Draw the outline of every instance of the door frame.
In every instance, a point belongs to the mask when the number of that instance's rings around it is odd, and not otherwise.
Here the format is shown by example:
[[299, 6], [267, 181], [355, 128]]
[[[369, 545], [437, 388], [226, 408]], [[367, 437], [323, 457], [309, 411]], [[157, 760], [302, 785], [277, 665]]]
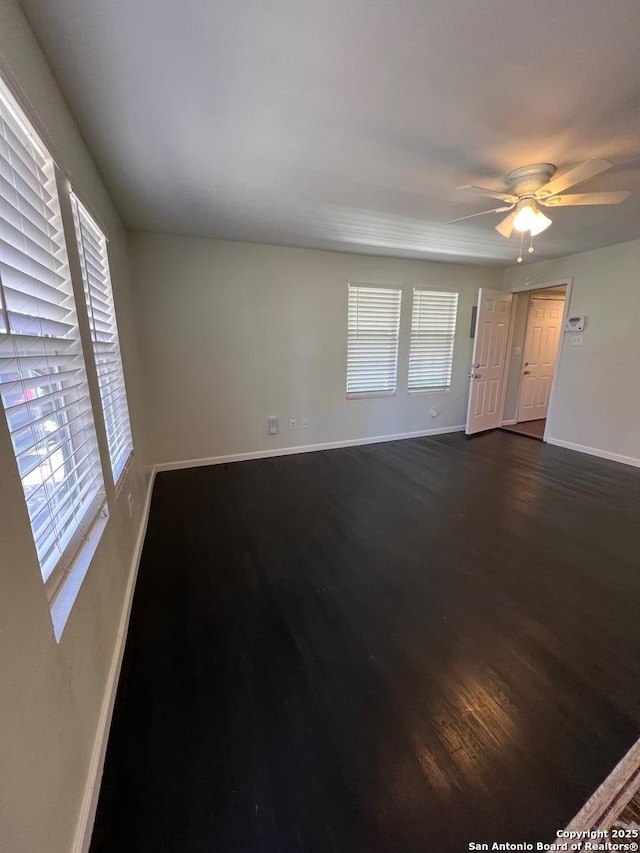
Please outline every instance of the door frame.
[[[561, 336], [558, 348], [550, 393], [548, 410], [543, 439], [545, 443], [548, 437], [549, 427], [556, 395], [557, 379], [565, 346], [565, 337], [564, 326], [568, 315], [573, 283], [573, 277], [569, 276], [564, 278], [551, 280], [529, 281], [523, 284], [505, 288], [505, 292], [517, 294], [550, 288], [565, 285], [564, 306], [561, 322]], [[508, 350], [505, 365], [505, 376], [508, 376], [512, 357], [515, 316], [515, 312], [512, 310], [508, 335]], [[505, 380], [502, 390], [500, 405], [500, 423], [504, 425], [504, 407], [506, 402], [507, 384]]]
[[[561, 341], [564, 335], [563, 326], [564, 318], [565, 292], [558, 294], [553, 301], [557, 304], [558, 302], [562, 304], [561, 315], [558, 325], [558, 336], [552, 366], [552, 383], [556, 372], [558, 355]], [[522, 354], [522, 359], [525, 359], [527, 352], [527, 343], [529, 339], [530, 324], [532, 323], [531, 310], [535, 300], [543, 301], [536, 296], [537, 291], [531, 291], [527, 308], [527, 318], [525, 326], [525, 336], [523, 341]], [[522, 395], [526, 370], [522, 369], [520, 373], [518, 385], [518, 392], [516, 404], [516, 423], [520, 423], [537, 418], [522, 418]], [[551, 388], [549, 388], [549, 398], [546, 405], [547, 414], [545, 420], [548, 415]], [[543, 297], [544, 301], [548, 302], [552, 301], [552, 297]], [[524, 361], [523, 368], [526, 368], [528, 362]]]

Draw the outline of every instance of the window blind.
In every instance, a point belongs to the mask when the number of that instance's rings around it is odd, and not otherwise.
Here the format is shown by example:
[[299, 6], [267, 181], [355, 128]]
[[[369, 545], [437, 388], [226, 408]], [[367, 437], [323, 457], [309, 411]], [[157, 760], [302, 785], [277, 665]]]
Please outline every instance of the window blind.
[[393, 393], [396, 388], [399, 332], [401, 301], [401, 289], [365, 284], [349, 284], [348, 295], [347, 395]]
[[413, 301], [408, 380], [408, 390], [433, 389], [445, 389], [451, 387], [455, 331], [457, 314], [458, 294], [453, 292], [428, 290], [416, 287], [413, 293]]
[[0, 393], [24, 491], [40, 566], [50, 597], [55, 593], [103, 503], [103, 481], [66, 254], [53, 161], [6, 88], [0, 82]]
[[106, 237], [74, 194], [72, 200], [77, 241], [79, 253], [94, 356], [99, 386], [114, 485], [118, 482], [133, 449], [129, 415], [108, 261]]

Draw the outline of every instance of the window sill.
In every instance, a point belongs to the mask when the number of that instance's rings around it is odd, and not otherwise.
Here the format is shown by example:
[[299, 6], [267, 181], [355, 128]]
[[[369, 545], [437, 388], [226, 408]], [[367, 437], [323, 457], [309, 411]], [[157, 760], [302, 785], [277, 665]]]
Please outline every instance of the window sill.
[[411, 395], [418, 394], [441, 393], [451, 393], [451, 387], [443, 387], [407, 389], [407, 393]]
[[118, 499], [123, 489], [129, 473], [134, 454], [133, 449], [129, 454], [125, 463], [119, 475], [117, 482], [114, 483], [114, 488], [116, 499]]
[[51, 615], [56, 640], [59, 644], [64, 629], [80, 589], [96, 551], [109, 517], [100, 513], [93, 525], [86, 540], [83, 544], [74, 561], [71, 569], [50, 605]]
[[346, 400], [368, 399], [371, 398], [392, 397], [396, 395], [396, 391], [395, 389], [391, 391], [367, 392], [362, 392], [346, 393]]

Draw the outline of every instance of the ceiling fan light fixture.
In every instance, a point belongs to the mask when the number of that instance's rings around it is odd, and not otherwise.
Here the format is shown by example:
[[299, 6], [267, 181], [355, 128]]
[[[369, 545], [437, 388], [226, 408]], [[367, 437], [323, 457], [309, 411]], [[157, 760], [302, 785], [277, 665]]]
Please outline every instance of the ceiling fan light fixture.
[[524, 199], [517, 204], [517, 212], [513, 224], [514, 231], [522, 232], [530, 231], [531, 227], [535, 227], [537, 210], [534, 202], [530, 199]]
[[531, 241], [527, 254], [534, 254], [534, 237], [544, 232], [553, 222], [539, 209], [538, 204], [547, 208], [556, 206], [599, 205], [613, 205], [621, 203], [630, 195], [630, 191], [618, 191], [564, 194], [566, 190], [591, 178], [611, 168], [613, 164], [606, 160], [594, 159], [585, 162], [556, 177], [556, 165], [545, 163], [532, 164], [514, 169], [503, 179], [509, 191], [507, 193], [468, 184], [458, 188], [505, 202], [508, 206], [469, 215], [452, 221], [459, 221], [488, 213], [508, 212], [506, 216], [494, 226], [496, 231], [508, 240], [515, 230], [520, 236], [520, 254], [516, 261], [522, 264], [524, 235], [529, 233]]
[[520, 201], [517, 206], [517, 210], [513, 225], [514, 230], [522, 233], [526, 232], [530, 232], [533, 237], [539, 234], [552, 224], [552, 220], [543, 214], [537, 207], [533, 199], [528, 198]]
[[532, 236], [535, 236], [541, 233], [545, 230], [552, 224], [552, 220], [539, 210], [537, 210], [535, 214], [535, 219], [529, 230]]

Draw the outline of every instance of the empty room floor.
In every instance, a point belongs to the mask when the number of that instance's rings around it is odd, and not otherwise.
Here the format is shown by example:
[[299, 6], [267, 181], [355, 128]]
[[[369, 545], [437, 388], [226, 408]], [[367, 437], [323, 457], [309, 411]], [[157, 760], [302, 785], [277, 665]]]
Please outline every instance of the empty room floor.
[[541, 440], [543, 440], [544, 433], [546, 425], [546, 419], [537, 419], [539, 420], [528, 421], [501, 427], [505, 430]]
[[445, 853], [468, 850], [471, 841], [549, 842], [569, 821], [640, 735], [640, 471], [498, 431], [469, 440], [458, 434], [162, 473], [157, 477], [109, 744], [92, 846], [93, 853], [378, 853]]

